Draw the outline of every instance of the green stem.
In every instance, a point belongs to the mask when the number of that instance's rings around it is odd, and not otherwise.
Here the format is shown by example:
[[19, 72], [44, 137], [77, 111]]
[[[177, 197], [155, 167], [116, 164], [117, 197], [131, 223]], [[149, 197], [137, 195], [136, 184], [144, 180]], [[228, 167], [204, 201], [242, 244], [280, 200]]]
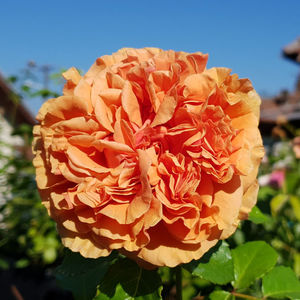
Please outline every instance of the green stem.
[[176, 300], [182, 300], [182, 271], [181, 266], [177, 266], [175, 269], [176, 281]]
[[252, 300], [256, 300], [261, 299], [263, 298], [259, 298], [252, 296], [243, 294], [235, 292], [231, 292], [231, 294], [239, 298], [247, 299]]

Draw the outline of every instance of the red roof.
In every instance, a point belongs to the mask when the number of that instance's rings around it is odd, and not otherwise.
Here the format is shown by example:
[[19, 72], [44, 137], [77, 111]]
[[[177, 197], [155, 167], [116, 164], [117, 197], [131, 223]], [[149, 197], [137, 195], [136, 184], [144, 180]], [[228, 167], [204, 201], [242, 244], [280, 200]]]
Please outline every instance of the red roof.
[[31, 113], [21, 102], [16, 104], [13, 100], [13, 92], [0, 74], [0, 106], [2, 110], [3, 115], [13, 124], [18, 125], [23, 124], [27, 124], [32, 125], [36, 124], [36, 120], [35, 119]]
[[300, 63], [300, 37], [297, 38], [299, 39], [297, 39], [291, 43], [284, 47], [283, 51], [283, 55], [288, 58], [293, 60], [294, 61], [298, 63]]

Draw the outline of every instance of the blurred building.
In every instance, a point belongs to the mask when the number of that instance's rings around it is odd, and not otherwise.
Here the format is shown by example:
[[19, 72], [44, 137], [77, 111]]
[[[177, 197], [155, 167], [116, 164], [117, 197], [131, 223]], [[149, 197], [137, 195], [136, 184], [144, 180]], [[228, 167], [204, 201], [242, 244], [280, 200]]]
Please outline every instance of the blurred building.
[[35, 120], [31, 113], [28, 111], [9, 87], [1, 75], [0, 78], [0, 172], [1, 170], [0, 179], [0, 205], [4, 203], [5, 199], [4, 194], [8, 194], [10, 189], [7, 185], [6, 176], [7, 172], [12, 172], [14, 171], [12, 167], [7, 167], [7, 163], [9, 162], [10, 158], [16, 155], [24, 155], [28, 158], [32, 158], [31, 148], [28, 142], [23, 139], [20, 135], [13, 135], [14, 130], [23, 124], [30, 125], [29, 129], [35, 124]]
[[[296, 77], [296, 85], [295, 90], [291, 93], [287, 91], [283, 91], [278, 95], [271, 98], [267, 98], [263, 99], [261, 107], [261, 113], [260, 128], [263, 136], [266, 137], [271, 136], [274, 128], [278, 123], [286, 121], [291, 124], [296, 128], [300, 128], [300, 71], [297, 79]], [[290, 44], [285, 47], [282, 52], [283, 56], [288, 59], [300, 66], [300, 37]]]
[[35, 124], [36, 122], [33, 116], [25, 106], [20, 102], [18, 98], [13, 92], [0, 74], [0, 139], [1, 143], [0, 145], [1, 153], [4, 154], [9, 155], [13, 149], [10, 148], [12, 147], [19, 150], [25, 150], [21, 148], [24, 147], [24, 141], [21, 137], [16, 135], [12, 135], [13, 131], [17, 128], [22, 124], [26, 124], [31, 126]]

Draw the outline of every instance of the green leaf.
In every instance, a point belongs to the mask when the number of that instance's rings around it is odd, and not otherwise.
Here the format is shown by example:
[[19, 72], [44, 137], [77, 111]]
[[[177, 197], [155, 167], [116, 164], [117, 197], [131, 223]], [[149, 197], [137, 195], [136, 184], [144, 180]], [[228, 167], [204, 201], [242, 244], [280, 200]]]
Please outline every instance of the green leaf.
[[192, 273], [194, 269], [198, 266], [199, 263], [208, 263], [211, 257], [214, 253], [218, 251], [219, 247], [222, 245], [222, 241], [219, 241], [215, 246], [211, 248], [198, 260], [193, 260], [189, 263], [183, 265], [183, 268], [187, 270], [191, 273]]
[[135, 299], [139, 299], [138, 296], [142, 299], [156, 300], [161, 298], [160, 294], [161, 280], [156, 270], [151, 270], [151, 271], [140, 268], [136, 263], [126, 258], [117, 260], [110, 268], [106, 275], [100, 283], [99, 288], [100, 292], [111, 298], [116, 295], [117, 289], [118, 284], [120, 284], [125, 292], [130, 296]]
[[290, 197], [290, 201], [291, 205], [293, 208], [293, 210], [294, 214], [298, 221], [300, 221], [300, 201], [299, 197], [292, 195]]
[[[150, 294], [138, 297], [132, 297], [127, 293], [124, 290], [121, 285], [122, 284], [118, 284], [116, 287], [115, 293], [112, 298], [102, 293], [95, 297], [93, 300], [153, 300], [162, 299], [161, 297], [154, 294]], [[162, 286], [159, 290], [159, 295], [161, 294]]]
[[294, 263], [293, 268], [297, 276], [300, 277], [300, 253], [296, 252], [296, 254], [295, 252], [293, 256], [294, 260]]
[[279, 192], [270, 186], [268, 185], [266, 186], [264, 186], [260, 187], [258, 194], [258, 197], [259, 201], [268, 201], [276, 195]]
[[43, 253], [43, 258], [44, 262], [49, 264], [54, 262], [57, 257], [57, 254], [56, 249], [51, 247], [52, 248], [47, 248]]
[[215, 291], [210, 294], [209, 297], [210, 300], [229, 300], [233, 299], [233, 296], [228, 292], [227, 291], [219, 290], [220, 291]]
[[7, 260], [3, 258], [0, 257], [0, 270], [8, 270], [9, 268], [9, 264]]
[[274, 214], [274, 217], [288, 200], [288, 195], [282, 194], [278, 194], [277, 196], [273, 197], [270, 203], [271, 211], [273, 216]]
[[290, 194], [294, 194], [297, 187], [299, 185], [300, 177], [298, 172], [287, 172], [285, 176], [285, 186], [286, 192]]
[[262, 284], [262, 290], [265, 297], [280, 298], [300, 299], [300, 283], [295, 274], [290, 268], [281, 266], [277, 266], [271, 271], [263, 277]]
[[28, 259], [24, 258], [23, 259], [19, 259], [19, 260], [15, 262], [15, 267], [18, 268], [27, 268], [25, 267], [29, 266], [30, 262]]
[[7, 80], [9, 83], [13, 83], [17, 82], [18, 78], [17, 76], [11, 76], [7, 78]]
[[31, 91], [30, 90], [30, 87], [27, 85], [22, 85], [21, 87], [22, 91], [27, 92]]
[[234, 280], [233, 262], [230, 250], [227, 243], [223, 241], [221, 245], [216, 252], [212, 254], [208, 262], [204, 263], [200, 263], [193, 269], [192, 274], [198, 276], [202, 278], [210, 281], [216, 284], [220, 284], [220, 285], [229, 283], [230, 281]]
[[45, 98], [52, 97], [56, 97], [58, 96], [57, 93], [51, 91], [51, 90], [46, 89], [42, 89], [38, 91], [31, 94], [32, 97], [40, 97]]
[[241, 245], [241, 244], [245, 243], [245, 233], [239, 228], [237, 228], [237, 229], [233, 235], [232, 238], [237, 245]]
[[96, 288], [99, 283], [104, 276], [111, 264], [113, 260], [116, 256], [112, 254], [108, 257], [101, 258], [95, 259], [89, 259], [82, 257], [79, 253], [75, 253], [68, 250], [64, 259], [62, 263], [55, 271], [55, 275], [58, 281], [63, 288], [71, 290], [76, 300], [88, 300], [93, 299], [96, 293]]
[[101, 293], [92, 300], [119, 300], [123, 299], [126, 300], [130, 300], [134, 299], [125, 292], [120, 284], [119, 283], [116, 287], [115, 294], [111, 297], [108, 296], [102, 293]]
[[164, 266], [166, 267], [160, 267], [158, 268], [158, 272], [160, 276], [163, 283], [168, 283], [170, 280], [172, 269], [168, 267]]
[[182, 299], [185, 300], [189, 300], [194, 298], [194, 297], [197, 293], [197, 289], [191, 284], [184, 284], [184, 286], [182, 290]]
[[254, 280], [259, 278], [272, 269], [276, 263], [278, 255], [273, 248], [263, 241], [255, 241], [253, 242], [249, 242], [239, 246], [232, 251], [233, 262], [234, 266], [234, 286], [236, 289], [240, 289], [248, 287]]
[[262, 213], [260, 209], [256, 206], [254, 206], [249, 215], [248, 220], [249, 220], [256, 224], [261, 224], [266, 223], [270, 221], [270, 217]]

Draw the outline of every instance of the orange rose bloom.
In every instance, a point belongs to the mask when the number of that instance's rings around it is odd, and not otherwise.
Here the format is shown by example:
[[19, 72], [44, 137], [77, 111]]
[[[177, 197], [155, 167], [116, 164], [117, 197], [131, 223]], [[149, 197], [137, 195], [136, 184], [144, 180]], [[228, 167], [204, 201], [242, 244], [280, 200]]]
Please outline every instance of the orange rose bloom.
[[258, 128], [260, 99], [248, 79], [239, 79], [226, 68], [206, 69], [207, 55], [200, 53], [189, 54], [183, 52], [165, 51], [156, 48], [122, 49], [113, 55], [100, 57], [83, 77], [73, 67], [62, 75], [67, 81], [62, 96], [44, 103], [36, 118], [41, 123], [34, 128], [34, 163], [38, 187], [44, 204], [52, 218], [56, 221], [64, 245], [74, 251], [79, 251], [83, 256], [93, 258], [109, 255], [114, 248], [143, 264], [172, 267], [198, 259], [221, 239], [225, 239], [234, 232], [240, 220], [246, 218], [256, 201], [258, 188], [256, 179], [259, 163], [264, 154], [261, 137]]

